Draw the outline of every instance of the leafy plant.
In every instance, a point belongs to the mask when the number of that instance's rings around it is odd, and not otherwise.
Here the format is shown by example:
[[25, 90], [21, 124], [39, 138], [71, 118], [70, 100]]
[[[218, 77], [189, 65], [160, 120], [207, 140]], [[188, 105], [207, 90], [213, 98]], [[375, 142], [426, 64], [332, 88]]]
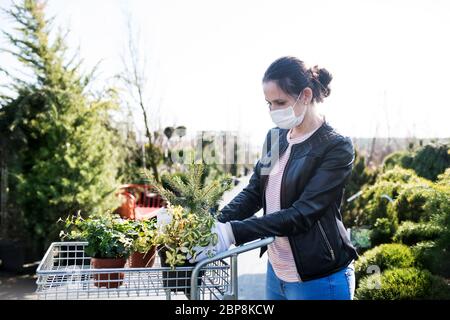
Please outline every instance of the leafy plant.
[[133, 242], [132, 247], [133, 252], [143, 253], [147, 253], [151, 247], [155, 245], [156, 227], [156, 223], [155, 219], [140, 220], [142, 221], [134, 220], [126, 220], [130, 227], [128, 234], [131, 238]]
[[135, 231], [129, 221], [121, 218], [117, 215], [105, 214], [90, 217], [85, 220], [78, 212], [78, 215], [67, 217], [65, 221], [59, 220], [65, 224], [65, 230], [61, 231], [60, 235], [62, 239], [80, 240], [87, 241], [88, 243], [85, 249], [86, 254], [94, 258], [127, 258], [131, 252], [133, 245], [133, 240], [132, 236]]
[[[196, 254], [195, 247], [205, 247], [209, 245], [214, 245], [218, 242], [217, 234], [210, 232], [216, 220], [216, 213], [213, 209], [217, 207], [218, 203], [224, 192], [231, 187], [231, 177], [226, 176], [207, 182], [202, 182], [202, 176], [204, 175], [205, 167], [201, 162], [197, 164], [190, 164], [187, 173], [180, 175], [165, 176], [163, 180], [165, 184], [158, 184], [148, 173], [147, 175], [150, 182], [156, 190], [168, 203], [168, 212], [171, 216], [171, 222], [160, 226], [157, 230], [154, 242], [161, 246], [160, 250], [165, 253], [165, 262], [173, 268], [178, 265], [183, 265], [191, 257], [195, 258]], [[212, 256], [212, 251], [207, 253]]]
[[168, 212], [172, 218], [170, 223], [160, 226], [157, 230], [155, 238], [155, 243], [161, 246], [159, 250], [165, 251], [165, 262], [173, 268], [177, 266], [185, 264], [188, 259], [196, 256], [195, 248], [198, 246], [205, 247], [211, 244], [214, 245], [218, 242], [217, 234], [210, 232], [215, 222], [215, 217], [212, 215], [201, 216], [193, 213], [187, 209], [180, 206], [174, 206], [168, 205]]

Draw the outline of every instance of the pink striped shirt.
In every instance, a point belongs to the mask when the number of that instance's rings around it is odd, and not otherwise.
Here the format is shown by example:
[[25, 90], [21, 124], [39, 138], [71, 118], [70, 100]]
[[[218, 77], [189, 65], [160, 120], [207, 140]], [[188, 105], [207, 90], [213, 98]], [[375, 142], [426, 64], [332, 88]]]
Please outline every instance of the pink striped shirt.
[[[288, 282], [297, 282], [302, 280], [298, 274], [290, 245], [289, 241], [287, 237], [275, 237], [274, 242], [268, 246], [268, 257], [271, 264], [277, 277], [282, 280]], [[280, 211], [280, 197], [281, 181], [285, 167], [290, 155], [292, 145], [302, 142], [311, 136], [318, 128], [317, 129], [305, 135], [290, 139], [290, 131], [287, 136], [287, 140], [289, 144], [287, 149], [280, 157], [277, 164], [274, 165], [270, 174], [266, 189], [266, 213], [269, 214]]]

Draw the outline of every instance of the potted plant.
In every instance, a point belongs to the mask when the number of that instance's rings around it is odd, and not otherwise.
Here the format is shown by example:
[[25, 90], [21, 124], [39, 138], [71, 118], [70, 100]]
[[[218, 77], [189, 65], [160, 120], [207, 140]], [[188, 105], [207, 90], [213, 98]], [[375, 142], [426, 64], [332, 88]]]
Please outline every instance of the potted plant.
[[156, 223], [155, 219], [147, 219], [138, 221], [128, 220], [128, 222], [131, 226], [131, 230], [130, 235], [133, 241], [132, 250], [129, 260], [129, 266], [132, 268], [136, 268], [153, 267], [156, 255], [156, 247], [154, 243], [154, 239], [156, 230]]
[[[80, 214], [68, 217], [65, 221], [65, 225], [66, 231], [61, 231], [61, 239], [81, 239], [88, 242], [84, 252], [91, 257], [91, 266], [95, 269], [123, 268], [132, 249], [133, 242], [130, 236], [131, 230], [129, 222], [116, 215], [106, 214], [94, 216], [84, 219]], [[94, 274], [94, 285], [98, 287], [117, 288], [123, 283], [124, 273], [119, 272], [115, 273], [98, 273]]]
[[188, 172], [184, 175], [164, 176], [164, 185], [160, 184], [153, 180], [151, 176], [147, 174], [148, 179], [168, 204], [167, 211], [171, 218], [169, 223], [159, 226], [156, 231], [154, 242], [159, 246], [158, 251], [161, 258], [162, 267], [169, 267], [173, 270], [163, 272], [163, 285], [174, 291], [184, 291], [189, 297], [191, 271], [175, 271], [176, 267], [193, 266], [188, 260], [197, 254], [195, 248], [217, 243], [217, 234], [210, 232], [216, 220], [214, 209], [225, 191], [231, 187], [231, 178], [227, 175], [205, 183], [204, 175], [205, 171], [203, 164], [190, 164]]
[[[172, 217], [170, 222], [158, 228], [155, 237], [155, 244], [159, 245], [158, 250], [162, 267], [170, 267], [171, 271], [163, 271], [163, 283], [164, 287], [169, 288], [173, 291], [184, 291], [189, 297], [190, 291], [190, 280], [192, 272], [189, 270], [176, 270], [177, 267], [191, 267], [194, 265], [189, 262], [189, 258], [195, 256], [194, 249], [197, 246], [206, 246], [212, 242], [215, 243], [217, 235], [211, 233], [211, 228], [214, 223], [214, 216], [202, 218], [179, 206], [174, 207], [168, 206], [168, 214]], [[199, 286], [201, 282], [201, 276], [198, 280]]]

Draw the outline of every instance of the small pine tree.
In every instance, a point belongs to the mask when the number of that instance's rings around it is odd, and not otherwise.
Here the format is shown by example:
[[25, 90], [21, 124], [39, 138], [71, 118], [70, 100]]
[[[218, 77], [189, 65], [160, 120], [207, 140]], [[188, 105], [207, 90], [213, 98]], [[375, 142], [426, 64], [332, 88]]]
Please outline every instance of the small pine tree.
[[164, 176], [164, 182], [167, 186], [165, 187], [161, 184], [157, 183], [155, 179], [146, 171], [145, 173], [151, 183], [162, 197], [173, 206], [179, 205], [198, 215], [204, 215], [211, 214], [211, 210], [217, 208], [219, 202], [224, 192], [230, 189], [232, 180], [229, 175], [207, 182], [202, 182], [202, 178], [205, 171], [205, 166], [201, 163], [189, 164], [188, 170], [184, 178], [179, 175], [168, 175]]

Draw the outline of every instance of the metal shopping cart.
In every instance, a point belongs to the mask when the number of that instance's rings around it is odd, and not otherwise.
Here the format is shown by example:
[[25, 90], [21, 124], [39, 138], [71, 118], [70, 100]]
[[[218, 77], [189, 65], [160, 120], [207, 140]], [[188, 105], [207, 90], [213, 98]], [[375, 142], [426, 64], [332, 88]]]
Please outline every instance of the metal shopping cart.
[[37, 292], [39, 299], [169, 299], [216, 300], [238, 300], [238, 255], [245, 252], [270, 244], [275, 239], [271, 237], [249, 243], [232, 249], [200, 262], [192, 267], [178, 267], [174, 269], [161, 266], [160, 258], [156, 257], [154, 266], [150, 268], [130, 268], [127, 263], [126, 268], [108, 269], [93, 269], [90, 262], [91, 258], [85, 255], [86, 242], [54, 242], [47, 251], [37, 270]]

